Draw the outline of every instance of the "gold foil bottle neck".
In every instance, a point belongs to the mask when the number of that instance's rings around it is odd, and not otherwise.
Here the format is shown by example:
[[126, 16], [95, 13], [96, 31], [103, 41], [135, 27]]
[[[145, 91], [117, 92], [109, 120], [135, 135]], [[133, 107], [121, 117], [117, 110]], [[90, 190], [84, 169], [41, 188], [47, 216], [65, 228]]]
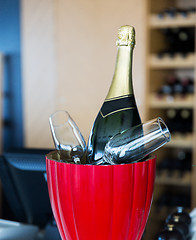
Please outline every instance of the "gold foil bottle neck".
[[133, 49], [135, 45], [135, 31], [134, 27], [127, 25], [120, 27], [119, 31], [118, 32], [118, 38], [116, 44], [118, 46], [131, 46]]

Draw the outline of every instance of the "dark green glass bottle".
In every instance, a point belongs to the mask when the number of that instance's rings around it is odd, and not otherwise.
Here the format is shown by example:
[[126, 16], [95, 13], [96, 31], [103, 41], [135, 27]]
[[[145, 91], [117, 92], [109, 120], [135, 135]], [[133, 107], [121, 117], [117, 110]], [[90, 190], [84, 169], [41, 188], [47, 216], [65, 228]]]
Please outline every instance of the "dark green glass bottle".
[[122, 26], [119, 30], [117, 44], [118, 48], [115, 71], [111, 85], [109, 91], [105, 100], [101, 108], [93, 125], [90, 135], [88, 143], [88, 163], [95, 161], [102, 157], [105, 145], [112, 136], [124, 130], [139, 124], [141, 123], [140, 117], [137, 108], [133, 91], [132, 76], [132, 61], [133, 51], [135, 44], [135, 29], [131, 26]]

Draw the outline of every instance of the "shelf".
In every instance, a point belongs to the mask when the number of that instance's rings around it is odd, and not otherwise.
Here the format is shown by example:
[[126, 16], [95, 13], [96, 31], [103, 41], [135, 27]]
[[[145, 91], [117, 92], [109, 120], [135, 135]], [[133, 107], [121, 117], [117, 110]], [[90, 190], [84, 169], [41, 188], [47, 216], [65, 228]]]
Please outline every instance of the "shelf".
[[192, 95], [188, 95], [182, 98], [183, 97], [175, 97], [169, 96], [161, 98], [159, 98], [156, 94], [152, 93], [149, 99], [149, 106], [152, 108], [162, 109], [169, 108], [173, 108], [177, 109], [182, 108], [193, 108], [194, 102], [194, 97]]
[[195, 27], [196, 25], [196, 15], [195, 13], [191, 13], [193, 14], [190, 14], [186, 17], [184, 17], [179, 14], [175, 15], [177, 16], [173, 18], [166, 16], [162, 18], [159, 18], [157, 14], [152, 14], [149, 18], [149, 22], [151, 27], [154, 28], [166, 28], [171, 27], [169, 28], [176, 27]]
[[[158, 93], [167, 82], [168, 76], [173, 75], [181, 80], [186, 75], [195, 81], [196, 63], [196, 49], [192, 52], [185, 54], [178, 52], [176, 54], [164, 53], [164, 50], [173, 48], [171, 41], [178, 43], [178, 37], [173, 40], [166, 36], [167, 32], [167, 28], [171, 30], [175, 28], [191, 28], [190, 32], [194, 34], [194, 40], [195, 42], [196, 20], [196, 12], [189, 13], [186, 17], [177, 12], [173, 18], [167, 14], [160, 16], [157, 14], [171, 8], [181, 9], [185, 10], [194, 7], [193, 1], [180, 1], [162, 0], [158, 1], [154, 0], [148, 0], [147, 17], [146, 21], [147, 33], [146, 69], [147, 75], [146, 101], [147, 103], [146, 118], [151, 119], [158, 115], [162, 117], [166, 122], [168, 121], [168, 128], [170, 124], [166, 114], [168, 109], [190, 109], [193, 115], [193, 131], [185, 133], [182, 124], [180, 129], [180, 122], [176, 119], [177, 126], [179, 132], [171, 131], [171, 141], [163, 146], [162, 150], [158, 153], [159, 157], [159, 164], [163, 161], [165, 156], [172, 157], [175, 161], [180, 151], [185, 151], [190, 154], [188, 161], [192, 166], [191, 170], [182, 172], [175, 169], [161, 169], [157, 167], [157, 175], [155, 181], [155, 187], [154, 198], [150, 215], [150, 220], [154, 224], [150, 224], [147, 228], [148, 235], [143, 240], [154, 239], [157, 234], [156, 224], [164, 224], [166, 217], [173, 211], [171, 206], [177, 204], [176, 201], [162, 202], [159, 201], [165, 192], [175, 196], [178, 192], [183, 194], [178, 197], [179, 201], [182, 197], [188, 198], [188, 203], [184, 202], [185, 206], [192, 209], [196, 204], [196, 189], [195, 185], [196, 179], [196, 153], [195, 149], [196, 129], [196, 89], [194, 85], [194, 93], [184, 95], [180, 94], [162, 95]], [[179, 42], [179, 51], [184, 48], [183, 44]], [[158, 230], [160, 232], [161, 228]]]
[[171, 141], [165, 145], [165, 147], [170, 148], [170, 147], [175, 148], [192, 149], [193, 145], [193, 134], [189, 133], [187, 134], [175, 133], [177, 134], [172, 134], [171, 139]]
[[177, 55], [173, 58], [170, 57], [166, 55], [161, 58], [157, 57], [157, 55], [155, 54], [151, 54], [151, 56], [149, 58], [149, 63], [150, 67], [154, 68], [158, 68], [162, 69], [167, 68], [165, 69], [182, 68], [184, 69], [189, 68], [194, 68], [195, 66], [195, 56], [192, 52], [191, 54], [188, 54], [185, 58], [180, 55], [181, 54], [175, 54]]
[[157, 174], [155, 182], [156, 182], [156, 184], [170, 185], [181, 186], [191, 186], [191, 173], [187, 171], [181, 176], [179, 172], [180, 171], [176, 171], [170, 176], [169, 177], [168, 172], [167, 170], [163, 170], [162, 172], [161, 170], [159, 174]]
[[[154, 204], [153, 206], [152, 204], [151, 214], [152, 218], [151, 216], [152, 220], [156, 221], [160, 221], [163, 222], [163, 225], [165, 221], [168, 216], [169, 215], [175, 210], [176, 206], [174, 207], [162, 206], [161, 208], [157, 206]], [[184, 209], [188, 212], [191, 212], [191, 209], [188, 208]]]

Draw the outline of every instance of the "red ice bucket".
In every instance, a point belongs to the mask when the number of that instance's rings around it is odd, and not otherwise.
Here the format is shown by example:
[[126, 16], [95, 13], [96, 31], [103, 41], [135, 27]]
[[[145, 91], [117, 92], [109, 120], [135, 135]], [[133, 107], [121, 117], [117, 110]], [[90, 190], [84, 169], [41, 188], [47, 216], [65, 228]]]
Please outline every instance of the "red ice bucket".
[[94, 166], [96, 165], [79, 165], [60, 162], [53, 159], [53, 153], [46, 155], [47, 178], [50, 200], [54, 216], [62, 239], [65, 240], [140, 240], [143, 234], [149, 213], [152, 200], [154, 186], [156, 159], [155, 157], [144, 162], [140, 162], [131, 164]]

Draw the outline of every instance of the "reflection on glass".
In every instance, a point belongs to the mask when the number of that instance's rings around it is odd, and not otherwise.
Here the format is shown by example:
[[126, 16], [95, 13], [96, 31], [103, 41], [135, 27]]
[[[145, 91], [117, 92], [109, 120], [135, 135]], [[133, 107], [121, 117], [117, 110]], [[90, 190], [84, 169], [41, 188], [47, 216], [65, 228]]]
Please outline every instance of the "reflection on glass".
[[129, 129], [115, 135], [109, 141], [106, 145], [104, 150], [104, 154], [103, 158], [93, 163], [94, 165], [98, 165], [106, 163], [110, 164], [131, 163], [139, 161], [143, 159], [156, 150], [161, 147], [165, 144], [170, 141], [171, 137], [170, 133], [166, 125], [162, 119], [159, 117], [157, 118]]

